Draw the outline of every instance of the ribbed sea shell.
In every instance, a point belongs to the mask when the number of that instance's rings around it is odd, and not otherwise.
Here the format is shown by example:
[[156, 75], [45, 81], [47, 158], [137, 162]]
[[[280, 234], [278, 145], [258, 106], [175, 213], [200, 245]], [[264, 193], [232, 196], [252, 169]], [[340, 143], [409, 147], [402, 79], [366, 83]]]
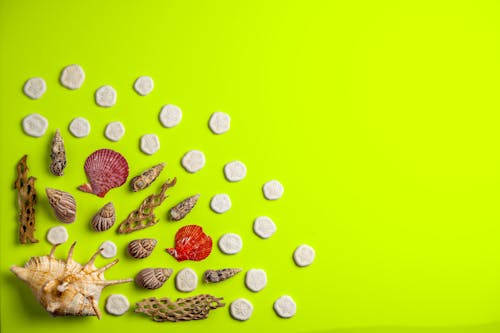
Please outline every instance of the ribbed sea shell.
[[113, 203], [109, 202], [97, 212], [93, 219], [91, 223], [93, 230], [98, 231], [105, 231], [109, 229], [114, 225], [116, 218], [115, 209]]
[[175, 206], [170, 210], [170, 219], [174, 221], [178, 221], [182, 219], [193, 209], [197, 202], [200, 196], [200, 194], [196, 194], [196, 195], [189, 197], [181, 202]]
[[161, 287], [169, 278], [172, 275], [173, 271], [171, 268], [145, 268], [138, 273], [135, 280], [137, 285], [144, 288], [149, 289], [157, 289]]
[[203, 260], [211, 253], [212, 247], [212, 239], [204, 233], [202, 227], [195, 225], [187, 225], [178, 230], [175, 237], [175, 248], [169, 248], [165, 250], [174, 257], [178, 261], [190, 260], [197, 261]]
[[104, 272], [117, 263], [117, 259], [101, 268], [96, 268], [94, 262], [101, 250], [93, 254], [88, 263], [83, 266], [71, 259], [76, 241], [71, 247], [66, 260], [56, 259], [53, 255], [58, 244], [54, 245], [49, 255], [38, 257], [32, 257], [23, 267], [13, 266], [10, 269], [16, 276], [27, 283], [41, 305], [51, 314], [57, 316], [97, 316], [100, 320], [101, 314], [98, 304], [102, 289], [108, 286], [132, 281], [132, 279], [110, 280], [104, 280]]
[[136, 192], [144, 189], [151, 185], [161, 172], [163, 170], [166, 163], [160, 163], [150, 168], [145, 171], [140, 175], [135, 177], [130, 181], [130, 185], [133, 191]]
[[89, 155], [85, 162], [84, 169], [89, 182], [78, 187], [82, 191], [95, 194], [100, 197], [104, 197], [109, 190], [120, 186], [126, 182], [129, 172], [129, 167], [125, 158], [118, 152], [108, 149], [100, 149]]
[[51, 163], [49, 168], [51, 173], [57, 176], [62, 176], [64, 169], [66, 166], [66, 158], [64, 142], [61, 136], [59, 129], [57, 129], [54, 135], [51, 145], [51, 155], [50, 153]]
[[46, 193], [50, 204], [58, 220], [65, 223], [71, 223], [75, 221], [76, 215], [76, 202], [74, 198], [70, 193], [55, 189], [50, 188], [46, 188]]
[[128, 245], [127, 249], [129, 254], [134, 258], [138, 259], [142, 259], [147, 257], [151, 254], [155, 247], [157, 243], [157, 239], [145, 238], [143, 239], [139, 239], [131, 241]]
[[206, 270], [203, 278], [206, 283], [217, 283], [228, 279], [234, 276], [243, 270], [239, 268], [224, 268], [226, 269], [212, 270]]

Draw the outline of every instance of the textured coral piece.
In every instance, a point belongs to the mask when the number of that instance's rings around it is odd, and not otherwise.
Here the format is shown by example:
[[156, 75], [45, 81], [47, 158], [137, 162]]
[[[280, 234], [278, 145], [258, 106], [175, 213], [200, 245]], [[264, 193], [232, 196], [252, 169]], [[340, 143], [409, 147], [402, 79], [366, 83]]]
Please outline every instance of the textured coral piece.
[[145, 171], [140, 175], [135, 177], [130, 181], [130, 185], [133, 191], [136, 192], [144, 189], [151, 185], [156, 179], [164, 168], [166, 163], [161, 163], [152, 167]]
[[113, 203], [109, 202], [97, 212], [93, 219], [91, 223], [93, 230], [98, 231], [105, 231], [109, 229], [114, 225], [116, 218], [115, 209]]
[[182, 219], [193, 209], [197, 202], [200, 196], [201, 195], [197, 194], [195, 195], [190, 197], [184, 200], [175, 206], [170, 210], [170, 219], [174, 221], [178, 221]]
[[62, 176], [67, 163], [64, 142], [61, 136], [59, 129], [57, 129], [54, 135], [51, 145], [51, 155], [50, 153], [51, 163], [49, 168], [51, 173], [57, 176]]
[[18, 278], [26, 282], [30, 287], [39, 303], [51, 314], [57, 316], [97, 316], [100, 320], [101, 316], [98, 305], [98, 301], [103, 288], [109, 286], [133, 281], [133, 279], [109, 280], [104, 280], [104, 271], [116, 264], [118, 259], [101, 268], [97, 268], [94, 263], [101, 250], [94, 253], [88, 263], [83, 266], [72, 259], [75, 242], [70, 248], [67, 260], [56, 259], [53, 255], [58, 244], [54, 245], [49, 255], [38, 257], [31, 257], [24, 267], [12, 266], [10, 269]]
[[167, 298], [158, 299], [154, 297], [146, 299], [136, 303], [136, 308], [134, 312], [139, 313], [143, 313], [151, 317], [153, 321], [162, 322], [168, 321], [173, 322], [207, 319], [210, 311], [225, 306], [225, 304], [221, 302], [224, 299], [205, 294], [195, 296], [186, 298], [179, 298], [174, 302]]
[[178, 261], [191, 260], [196, 261], [200, 261], [206, 258], [211, 253], [212, 247], [212, 239], [208, 235], [204, 233], [202, 227], [195, 225], [187, 225], [178, 230], [175, 237], [175, 248], [169, 248], [165, 250], [174, 257]]
[[149, 289], [158, 289], [169, 279], [173, 272], [172, 268], [145, 268], [138, 273], [135, 280], [137, 285], [144, 288]]
[[109, 190], [123, 185], [127, 180], [129, 172], [129, 167], [125, 158], [118, 152], [108, 149], [100, 149], [89, 155], [85, 162], [84, 169], [89, 182], [78, 187], [82, 191], [95, 194], [100, 197], [104, 197]]
[[127, 249], [129, 254], [134, 258], [138, 259], [142, 259], [148, 257], [153, 251], [157, 243], [157, 239], [145, 238], [143, 239], [139, 239], [131, 241], [128, 245]]
[[46, 188], [46, 193], [50, 204], [58, 220], [64, 223], [73, 223], [76, 218], [76, 202], [74, 198], [70, 193], [55, 189], [50, 188]]
[[221, 282], [230, 278], [242, 271], [242, 269], [238, 268], [224, 268], [226, 269], [212, 270], [206, 270], [204, 274], [203, 278], [206, 283], [216, 283]]
[[19, 224], [19, 240], [21, 244], [32, 243], [36, 243], [39, 241], [34, 237], [35, 227], [35, 209], [37, 198], [35, 186], [35, 182], [36, 178], [32, 176], [28, 177], [27, 155], [24, 155], [18, 163], [17, 166], [17, 172], [18, 176], [14, 185], [18, 192], [18, 203], [19, 213], [18, 218]]
[[161, 190], [159, 194], [153, 194], [147, 197], [141, 204], [138, 209], [131, 212], [128, 216], [118, 227], [118, 233], [123, 234], [128, 233], [146, 228], [155, 225], [158, 221], [154, 213], [154, 209], [160, 205], [168, 196], [165, 193], [168, 188], [175, 186], [176, 182], [176, 177], [172, 181], [168, 180], [162, 185]]

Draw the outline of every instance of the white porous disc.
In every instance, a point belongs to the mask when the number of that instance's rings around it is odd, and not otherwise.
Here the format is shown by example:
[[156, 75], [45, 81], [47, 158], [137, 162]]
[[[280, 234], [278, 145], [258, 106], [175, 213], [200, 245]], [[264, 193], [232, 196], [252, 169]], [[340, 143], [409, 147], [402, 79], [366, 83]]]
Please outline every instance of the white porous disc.
[[116, 121], [108, 123], [105, 129], [105, 137], [111, 141], [119, 141], [122, 137], [124, 135], [125, 131], [124, 125], [119, 121]]
[[137, 93], [142, 96], [148, 95], [153, 89], [154, 87], [154, 83], [151, 77], [147, 76], [139, 76], [134, 83], [134, 88]]
[[60, 83], [65, 87], [69, 89], [73, 90], [77, 89], [81, 87], [85, 79], [85, 74], [81, 66], [75, 64], [67, 66], [62, 70], [60, 78]]
[[159, 119], [162, 125], [167, 128], [171, 128], [177, 126], [180, 122], [182, 119], [182, 112], [180, 108], [178, 106], [170, 104], [168, 104], [163, 106], [160, 112]]
[[255, 234], [264, 239], [270, 238], [276, 231], [277, 229], [275, 224], [272, 220], [272, 219], [266, 216], [262, 216], [257, 218], [256, 218], [253, 225], [253, 229]]
[[184, 268], [178, 272], [175, 278], [175, 283], [176, 287], [179, 291], [186, 292], [190, 292], [195, 290], [197, 286], [198, 282], [198, 277], [196, 273], [193, 269], [189, 268]]
[[151, 155], [157, 152], [160, 148], [160, 142], [158, 136], [155, 134], [146, 134], [141, 137], [140, 142], [140, 150], [146, 154]]
[[267, 182], [263, 185], [263, 193], [265, 198], [269, 200], [276, 200], [281, 198], [284, 192], [284, 188], [282, 184], [278, 181], [276, 180], [272, 180]]
[[110, 107], [116, 104], [117, 96], [117, 94], [114, 88], [109, 85], [104, 85], [97, 89], [95, 93], [95, 98], [96, 104], [102, 107]]
[[241, 237], [237, 234], [231, 233], [226, 233], [219, 238], [218, 244], [219, 248], [223, 253], [228, 254], [235, 254], [241, 251], [243, 244]]
[[87, 119], [86, 119], [82, 117], [75, 117], [71, 122], [69, 126], [69, 130], [72, 135], [78, 138], [82, 138], [88, 136], [90, 132], [90, 124]]
[[263, 289], [267, 284], [267, 275], [265, 271], [261, 269], [251, 269], [247, 271], [245, 278], [245, 284], [248, 289], [254, 292], [257, 292]]
[[48, 123], [47, 119], [39, 114], [34, 113], [27, 116], [23, 118], [22, 124], [24, 132], [28, 135], [34, 137], [40, 137], [44, 135], [48, 127]]
[[297, 266], [302, 267], [308, 266], [308, 265], [312, 264], [315, 258], [315, 251], [311, 246], [303, 244], [303, 245], [298, 246], [295, 250], [293, 256], [295, 262]]
[[213, 211], [219, 214], [221, 214], [226, 212], [231, 208], [232, 204], [229, 195], [222, 193], [224, 194], [217, 194], [213, 196], [210, 202], [210, 206]]
[[106, 300], [106, 305], [105, 307], [107, 312], [110, 314], [118, 316], [122, 315], [126, 313], [130, 307], [130, 304], [128, 300], [125, 295], [119, 294], [111, 294]]
[[243, 321], [247, 320], [251, 317], [253, 310], [253, 306], [251, 302], [243, 298], [239, 298], [232, 302], [230, 306], [230, 313], [233, 318], [237, 320]]
[[245, 164], [240, 161], [234, 161], [227, 163], [224, 167], [224, 174], [226, 179], [231, 182], [237, 182], [242, 180], [245, 178], [247, 171]]
[[42, 78], [34, 77], [36, 78], [31, 78], [26, 81], [24, 85], [23, 90], [26, 95], [32, 99], [39, 99], [46, 92], [47, 86], [46, 88], [46, 83], [43, 78]]
[[47, 233], [46, 237], [49, 242], [54, 245], [57, 244], [65, 243], [68, 239], [68, 234], [67, 229], [63, 226], [57, 226], [49, 229]]
[[211, 115], [209, 122], [209, 126], [211, 130], [214, 134], [222, 134], [226, 132], [230, 129], [230, 116], [227, 114], [223, 112], [216, 112]]
[[106, 241], [102, 243], [99, 248], [102, 249], [101, 254], [102, 257], [107, 258], [112, 258], [116, 256], [117, 252], [117, 247], [115, 243], [111, 241]]
[[181, 163], [185, 170], [191, 173], [194, 173], [198, 171], [203, 168], [206, 162], [205, 156], [204, 153], [198, 150], [192, 150], [185, 153], [185, 154], [182, 159]]
[[295, 315], [296, 311], [296, 304], [292, 298], [293, 297], [287, 296], [289, 295], [284, 295], [277, 299], [274, 304], [273, 307], [277, 315], [283, 318], [289, 318]]

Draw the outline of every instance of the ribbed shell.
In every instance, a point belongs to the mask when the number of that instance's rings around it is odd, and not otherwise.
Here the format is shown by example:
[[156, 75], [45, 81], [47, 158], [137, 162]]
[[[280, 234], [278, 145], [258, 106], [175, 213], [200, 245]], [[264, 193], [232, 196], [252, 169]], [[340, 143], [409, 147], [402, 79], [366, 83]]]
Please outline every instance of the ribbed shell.
[[230, 278], [242, 271], [242, 269], [238, 268], [224, 268], [226, 269], [213, 270], [209, 270], [205, 271], [204, 276], [204, 281], [207, 283], [216, 283], [221, 282]]
[[59, 129], [57, 129], [54, 135], [53, 139], [51, 143], [51, 153], [50, 155], [51, 159], [51, 163], [49, 168], [52, 174], [58, 176], [62, 176], [64, 169], [66, 166], [66, 158], [64, 142], [61, 136]]
[[93, 219], [91, 223], [93, 230], [98, 231], [105, 231], [109, 229], [114, 225], [116, 218], [115, 209], [113, 203], [109, 202], [97, 212]]
[[127, 249], [129, 254], [134, 258], [138, 259], [142, 259], [147, 257], [151, 254], [155, 247], [157, 243], [157, 239], [145, 238], [143, 239], [139, 239], [131, 241], [128, 245]]
[[137, 285], [144, 288], [149, 289], [157, 289], [161, 287], [169, 278], [172, 275], [173, 271], [171, 268], [145, 268], [138, 273], [135, 280]]
[[202, 227], [195, 225], [187, 225], [178, 230], [175, 237], [175, 248], [169, 248], [165, 250], [174, 257], [178, 261], [191, 260], [196, 261], [200, 261], [206, 258], [211, 253], [212, 247], [212, 239], [208, 235], [204, 233]]
[[50, 204], [58, 220], [64, 223], [71, 223], [75, 221], [76, 215], [76, 202], [74, 198], [70, 193], [55, 189], [50, 188], [46, 188], [46, 193]]
[[150, 168], [145, 171], [140, 175], [135, 177], [130, 181], [130, 185], [133, 191], [136, 192], [144, 189], [151, 185], [156, 179], [164, 168], [166, 163], [160, 163]]

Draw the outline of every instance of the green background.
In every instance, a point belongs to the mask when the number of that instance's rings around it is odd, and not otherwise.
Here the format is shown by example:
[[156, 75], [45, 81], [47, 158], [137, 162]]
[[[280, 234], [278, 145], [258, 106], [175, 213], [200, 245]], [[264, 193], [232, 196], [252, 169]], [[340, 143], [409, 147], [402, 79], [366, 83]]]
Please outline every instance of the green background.
[[[0, 6], [1, 228], [1, 332], [91, 332], [173, 330], [177, 332], [209, 331], [252, 332], [256, 330], [298, 332], [498, 332], [500, 328], [500, 236], [499, 80], [500, 4], [495, 1], [248, 1], [2, 1]], [[227, 303], [244, 296], [256, 307], [251, 319], [241, 323], [230, 318], [227, 306], [212, 312], [207, 320], [187, 323], [157, 323], [131, 311], [122, 317], [84, 318], [52, 318], [38, 305], [27, 286], [7, 271], [11, 265], [22, 265], [29, 257], [48, 254], [50, 247], [44, 236], [49, 227], [60, 225], [51, 212], [43, 189], [49, 186], [73, 192], [78, 204], [77, 222], [67, 226], [71, 240], [78, 240], [74, 259], [84, 263], [103, 240], [113, 240], [119, 247], [120, 263], [106, 273], [107, 279], [133, 277], [143, 267], [193, 268], [201, 275], [205, 269], [222, 267], [261, 268], [268, 272], [269, 285], [257, 294], [244, 288], [244, 273], [219, 285], [202, 285], [191, 294], [176, 292], [172, 278], [158, 291], [141, 291], [133, 283], [105, 288], [100, 304], [111, 293], [124, 293], [132, 304], [148, 296], [183, 297], [205, 292], [224, 297]], [[143, 192], [131, 193], [126, 186], [111, 191], [104, 199], [75, 190], [85, 179], [82, 163], [93, 150], [105, 147], [122, 152], [129, 161], [131, 177], [162, 160], [168, 163], [159, 181]], [[115, 203], [119, 223], [168, 177], [178, 177], [178, 185], [169, 191], [170, 197], [157, 211], [161, 221], [155, 227], [127, 235], [118, 235], [112, 230], [97, 234], [88, 227], [92, 215], [109, 200]], [[178, 263], [163, 250], [172, 246], [176, 229], [185, 224], [200, 224], [215, 241], [225, 232], [239, 233], [245, 242], [242, 252], [233, 256], [224, 255], [215, 247], [206, 261]], [[21, 245], [17, 243], [15, 165], [27, 153], [31, 174], [38, 178], [37, 244]], [[48, 173], [49, 145], [54, 129], [60, 128], [67, 147], [68, 167], [60, 179]], [[123, 250], [131, 239], [154, 236], [159, 242], [151, 257], [140, 261], [130, 259]], [[82, 65], [87, 76], [82, 88], [71, 92], [57, 83], [62, 67], [74, 63]], [[174, 224], [165, 219], [169, 207], [197, 191], [202, 194], [197, 206], [185, 220]], [[36, 111], [49, 119], [49, 131], [41, 138], [28, 137], [21, 132], [21, 118]], [[189, 149], [200, 149], [207, 155], [207, 166], [196, 174], [187, 174], [180, 165], [181, 156]], [[157, 120], [160, 107], [171, 102], [183, 109], [183, 120], [177, 128], [164, 129]], [[284, 293], [295, 298], [299, 310], [293, 319], [280, 319], [273, 313], [272, 302]], [[251, 232], [254, 217], [268, 214], [278, 225], [278, 232], [266, 241]], [[296, 268], [291, 257], [295, 247], [303, 242], [315, 247], [317, 260], [307, 268]], [[248, 177], [240, 183], [228, 183], [221, 172], [224, 164], [239, 158], [248, 168]], [[44, 77], [49, 89], [40, 100], [31, 100], [22, 94], [23, 83], [32, 76]], [[94, 104], [93, 93], [102, 84], [111, 84], [118, 92], [117, 105], [102, 109]], [[228, 112], [233, 120], [230, 132], [213, 136], [206, 123], [214, 111]], [[144, 133], [156, 133], [161, 139], [161, 151], [149, 157], [138, 150], [138, 139]], [[285, 185], [285, 194], [280, 201], [265, 201], [260, 186], [274, 177]], [[211, 195], [226, 192], [232, 197], [233, 209], [219, 216], [208, 209]], [[76, 115], [89, 119], [93, 131], [81, 140], [70, 135], [66, 127]], [[127, 131], [121, 142], [113, 143], [102, 136], [106, 123], [121, 120]], [[156, 89], [145, 98], [135, 94], [131, 85], [139, 75], [151, 75]], [[65, 257], [69, 243], [57, 249], [56, 256]], [[110, 261], [98, 257], [98, 267]]]

